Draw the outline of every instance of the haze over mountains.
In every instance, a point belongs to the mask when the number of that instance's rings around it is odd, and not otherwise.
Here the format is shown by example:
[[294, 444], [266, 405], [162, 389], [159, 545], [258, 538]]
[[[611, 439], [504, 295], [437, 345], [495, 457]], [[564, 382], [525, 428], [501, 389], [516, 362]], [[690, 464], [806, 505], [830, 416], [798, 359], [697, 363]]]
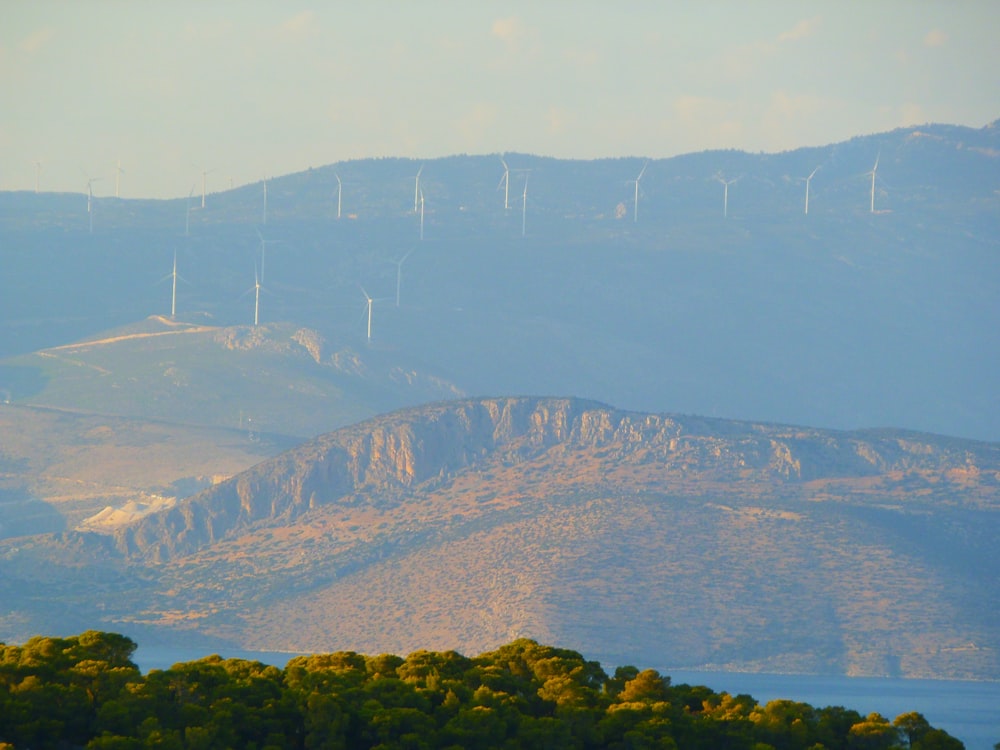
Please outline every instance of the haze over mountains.
[[195, 637], [261, 649], [402, 651], [423, 647], [481, 651], [520, 635], [561, 642], [610, 660], [752, 669], [992, 678], [999, 676], [1000, 624], [984, 602], [996, 601], [1000, 417], [995, 374], [1000, 358], [1000, 125], [978, 129], [930, 125], [780, 154], [709, 152], [650, 162], [640, 158], [570, 162], [517, 154], [341, 163], [268, 180], [254, 185], [174, 201], [94, 200], [88, 213], [86, 195], [0, 194], [0, 354], [0, 538], [0, 595], [12, 605], [0, 621], [0, 637], [15, 640], [49, 628], [119, 627], [163, 639]]
[[[404, 369], [443, 379], [466, 394], [569, 393], [639, 410], [673, 411], [840, 428], [893, 426], [989, 440], [1000, 439], [1000, 404], [994, 395], [1000, 291], [997, 272], [999, 128], [926, 126], [780, 154], [709, 152], [650, 162], [642, 176], [638, 221], [633, 221], [634, 181], [645, 159], [569, 162], [512, 154], [505, 157], [512, 170], [509, 209], [505, 211], [499, 157], [454, 157], [425, 163], [388, 159], [339, 164], [270, 180], [265, 226], [262, 183], [218, 194], [175, 201], [95, 200], [90, 234], [85, 196], [20, 193], [0, 195], [0, 214], [5, 240], [0, 350], [14, 354], [60, 345], [171, 310], [171, 262], [178, 257], [177, 315], [184, 322], [225, 326], [253, 323], [255, 266], [261, 273], [260, 322], [289, 322], [318, 331], [329, 349], [389, 357]], [[15, 401], [31, 401], [44, 373], [33, 364], [5, 377]], [[419, 184], [424, 196], [424, 241], [419, 240], [419, 212], [414, 212], [415, 175], [423, 165]], [[374, 298], [371, 343], [366, 341], [366, 302], [360, 286]], [[521, 238], [521, 200], [526, 174], [528, 185], [525, 238]], [[875, 213], [870, 213], [870, 172], [877, 157]], [[810, 185], [810, 212], [804, 215], [804, 179], [819, 165]], [[721, 176], [731, 181], [725, 220]], [[337, 221], [338, 174], [342, 182], [342, 218]], [[278, 425], [280, 414], [258, 415]]]

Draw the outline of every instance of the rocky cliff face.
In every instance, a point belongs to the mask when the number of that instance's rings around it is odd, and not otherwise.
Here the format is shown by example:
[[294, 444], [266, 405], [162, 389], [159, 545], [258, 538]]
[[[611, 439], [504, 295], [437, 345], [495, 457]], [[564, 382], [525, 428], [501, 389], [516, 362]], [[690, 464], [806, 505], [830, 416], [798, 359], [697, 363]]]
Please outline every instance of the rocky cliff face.
[[[630, 413], [584, 400], [524, 397], [457, 401], [404, 410], [322, 436], [116, 533], [117, 549], [134, 558], [161, 561], [188, 554], [261, 525], [287, 523], [315, 508], [346, 502], [385, 507], [449, 479], [466, 468], [490, 464], [507, 465], [530, 460], [547, 453], [586, 461], [611, 483], [628, 486], [630, 474], [662, 492], [688, 494], [700, 483], [753, 487], [756, 494], [800, 496], [827, 491], [830, 483], [863, 481], [868, 491], [890, 493], [902, 483], [918, 483], [921, 494], [935, 493], [945, 501], [978, 504], [995, 502], [1000, 485], [1000, 446], [896, 431], [849, 433], [691, 417]], [[564, 483], [572, 468], [552, 469]]]

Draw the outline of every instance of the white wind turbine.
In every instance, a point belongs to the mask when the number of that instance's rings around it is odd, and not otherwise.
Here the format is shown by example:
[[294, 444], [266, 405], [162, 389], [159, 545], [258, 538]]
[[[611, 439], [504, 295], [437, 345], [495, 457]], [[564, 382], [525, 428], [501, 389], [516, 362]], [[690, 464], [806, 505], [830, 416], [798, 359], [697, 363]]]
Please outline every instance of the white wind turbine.
[[87, 176], [87, 206], [89, 230], [92, 234], [93, 228], [93, 213], [92, 209], [93, 203], [93, 195], [92, 186], [95, 181], [100, 181], [101, 177], [94, 178], [89, 176], [89, 173]]
[[419, 214], [420, 218], [419, 227], [419, 239], [423, 242], [424, 236], [424, 222], [425, 204], [423, 191], [420, 189], [419, 196]]
[[530, 172], [526, 170], [522, 199], [522, 238], [526, 237], [526, 203], [528, 179]]
[[215, 169], [210, 169], [202, 168], [201, 174], [202, 176], [202, 191], [201, 208], [205, 208], [206, 203], [207, 185], [207, 175], [215, 171]]
[[504, 204], [505, 210], [509, 210], [509, 186], [510, 170], [508, 164], [502, 156], [501, 161], [504, 167], [504, 173], [499, 182], [497, 188], [498, 191], [502, 185], [504, 189]]
[[815, 168], [805, 180], [805, 194], [804, 213], [807, 215], [809, 211], [810, 184], [812, 178], [820, 168], [821, 165]]
[[265, 175], [263, 178], [263, 204], [262, 221], [262, 225], [266, 225], [267, 219], [267, 202], [268, 196], [267, 183], [267, 179]]
[[254, 310], [254, 327], [258, 326], [259, 320], [259, 308], [260, 294], [262, 287], [261, 279], [258, 273], [256, 262], [254, 265], [254, 271], [255, 281], [254, 286], [247, 290], [244, 294], [245, 295], [252, 291], [254, 292], [255, 299]]
[[738, 181], [739, 178], [735, 178], [727, 181], [721, 175], [717, 175], [715, 179], [724, 186], [724, 218], [728, 218], [728, 187]]
[[415, 177], [414, 209], [415, 214], [418, 209], [418, 200], [422, 194], [420, 190], [420, 178], [424, 165], [422, 164], [419, 169]]
[[372, 315], [373, 303], [376, 301], [381, 301], [382, 298], [373, 298], [367, 293], [363, 287], [359, 283], [359, 287], [366, 300], [367, 308], [367, 339], [370, 343], [372, 336]]
[[281, 243], [281, 240], [267, 240], [258, 229], [257, 233], [260, 240], [260, 277], [261, 283], [263, 283], [264, 277], [265, 254], [267, 244], [276, 244]]
[[42, 164], [40, 160], [35, 162], [36, 168], [35, 193], [40, 193], [40, 176], [42, 168]]
[[634, 223], [637, 223], [640, 188], [640, 182], [649, 163], [649, 160], [647, 159], [636, 179], [628, 182], [634, 182], [635, 189], [634, 192]]
[[338, 186], [337, 199], [337, 219], [339, 220], [341, 217], [342, 195], [342, 183], [341, 179], [337, 173], [335, 173], [335, 177], [337, 181]]
[[881, 153], [878, 151], [876, 160], [872, 170], [868, 174], [871, 178], [870, 212], [875, 213], [875, 193], [876, 175]]
[[410, 250], [399, 260], [394, 262], [397, 268], [396, 281], [396, 290], [395, 305], [398, 309], [400, 307], [401, 287], [401, 270], [404, 263], [414, 251]]
[[177, 254], [175, 250], [173, 257], [173, 265], [172, 272], [163, 277], [160, 282], [164, 281], [168, 278], [172, 280], [171, 307], [170, 317], [174, 320], [176, 313], [176, 302], [177, 282], [180, 277], [177, 271]]

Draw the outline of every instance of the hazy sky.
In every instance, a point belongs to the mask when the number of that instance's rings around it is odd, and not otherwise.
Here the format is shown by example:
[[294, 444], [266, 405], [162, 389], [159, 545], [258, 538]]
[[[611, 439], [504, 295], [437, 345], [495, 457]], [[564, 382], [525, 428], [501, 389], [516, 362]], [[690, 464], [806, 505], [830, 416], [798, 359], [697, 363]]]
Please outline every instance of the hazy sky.
[[42, 190], [84, 192], [90, 174], [96, 195], [114, 195], [116, 164], [120, 159], [122, 197], [174, 197], [186, 194], [209, 168], [209, 191], [348, 159], [377, 156], [428, 157], [516, 151], [571, 158], [630, 155], [656, 157], [723, 147], [768, 152], [820, 145], [906, 125], [937, 121], [979, 127], [1000, 117], [1000, 4], [994, 0], [833, 2], [617, 2], [425, 0], [410, 2], [348, 0], [311, 3], [236, 1], [0, 0], [0, 190], [33, 190], [38, 169]]

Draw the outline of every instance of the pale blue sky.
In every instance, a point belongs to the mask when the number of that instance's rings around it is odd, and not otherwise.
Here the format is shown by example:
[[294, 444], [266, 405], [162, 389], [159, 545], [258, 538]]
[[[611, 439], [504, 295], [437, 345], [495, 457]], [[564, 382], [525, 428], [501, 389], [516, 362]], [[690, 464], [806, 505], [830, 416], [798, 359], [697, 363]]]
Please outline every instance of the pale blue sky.
[[98, 177], [95, 195], [114, 195], [116, 162], [122, 160], [122, 197], [174, 197], [184, 195], [209, 167], [209, 191], [348, 159], [381, 156], [425, 157], [517, 151], [569, 158], [635, 155], [655, 158], [714, 148], [777, 151], [828, 143], [906, 125], [941, 122], [980, 127], [1000, 117], [1000, 3], [990, 1], [767, 2], [461, 2], [449, 0], [299, 3], [223, 1], [0, 0], [0, 190], [34, 189], [38, 161], [42, 190], [85, 192], [87, 175]]

